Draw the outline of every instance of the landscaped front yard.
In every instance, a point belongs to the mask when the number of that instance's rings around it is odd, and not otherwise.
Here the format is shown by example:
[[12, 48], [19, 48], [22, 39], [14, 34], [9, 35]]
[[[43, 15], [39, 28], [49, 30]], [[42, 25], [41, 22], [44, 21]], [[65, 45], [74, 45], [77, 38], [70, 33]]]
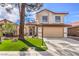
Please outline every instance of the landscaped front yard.
[[0, 51], [19, 51], [23, 48], [25, 47], [27, 50], [28, 46], [21, 41], [19, 40], [16, 42], [11, 41], [13, 40], [3, 40], [5, 41], [1, 42], [0, 47]]
[[22, 40], [13, 41], [12, 39], [3, 40], [0, 44], [0, 51], [28, 51], [26, 50], [30, 47], [35, 47], [35, 50], [39, 51], [43, 51], [47, 50], [47, 48], [44, 42], [43, 47], [42, 44], [42, 40], [37, 38], [28, 38], [24, 41], [20, 41]]
[[39, 51], [43, 51], [47, 50], [47, 47], [44, 41], [43, 42], [43, 47], [42, 44], [42, 39], [36, 38], [27, 38], [26, 42], [27, 40], [27, 45], [31, 47], [35, 47], [35, 50]]

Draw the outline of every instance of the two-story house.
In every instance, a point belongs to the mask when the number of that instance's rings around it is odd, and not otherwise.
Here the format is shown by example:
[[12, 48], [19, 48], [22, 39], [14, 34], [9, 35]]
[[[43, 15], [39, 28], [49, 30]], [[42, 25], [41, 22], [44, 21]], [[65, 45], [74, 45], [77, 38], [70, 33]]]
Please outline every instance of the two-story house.
[[[67, 27], [70, 25], [64, 24], [64, 17], [69, 13], [65, 13], [53, 12], [49, 10], [45, 9], [44, 10], [40, 10], [42, 11], [36, 13], [37, 26], [38, 28], [36, 30], [37, 33], [40, 38], [42, 35], [42, 33], [44, 37], [67, 37]], [[42, 29], [43, 30], [43, 34], [42, 31]], [[43, 29], [42, 28], [43, 25]]]

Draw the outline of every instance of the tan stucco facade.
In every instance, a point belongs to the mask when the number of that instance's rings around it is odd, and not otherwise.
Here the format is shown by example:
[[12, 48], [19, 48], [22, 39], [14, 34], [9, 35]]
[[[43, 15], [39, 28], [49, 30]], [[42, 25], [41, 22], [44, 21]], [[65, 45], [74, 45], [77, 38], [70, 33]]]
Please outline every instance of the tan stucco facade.
[[[46, 37], [67, 37], [67, 30], [63, 30], [66, 29], [68, 29], [63, 26], [62, 28], [62, 26], [58, 26], [60, 24], [64, 24], [64, 16], [68, 15], [66, 14], [59, 13], [61, 14], [57, 13], [55, 13], [45, 9], [45, 10], [42, 11], [36, 14], [36, 19], [38, 22], [38, 24], [41, 24], [42, 23], [41, 19], [42, 21], [42, 16], [48, 16], [48, 22], [43, 24], [59, 24], [57, 26], [48, 26], [44, 26], [43, 31], [43, 36]], [[38, 36], [41, 37], [42, 35], [42, 30], [41, 29], [43, 28], [39, 27], [38, 28]], [[60, 16], [61, 17], [61, 21], [60, 22], [56, 22], [55, 20], [55, 16]]]
[[64, 16], [67, 14], [55, 14], [52, 12], [47, 11], [49, 10], [45, 10], [43, 11], [39, 12], [41, 13], [36, 14], [36, 20], [38, 20], [38, 24], [39, 24], [43, 21], [40, 20], [42, 20], [42, 16], [48, 16], [48, 20], [47, 24], [56, 24], [58, 22], [55, 22], [55, 16], [61, 16], [61, 22], [58, 23], [63, 23], [64, 25]]

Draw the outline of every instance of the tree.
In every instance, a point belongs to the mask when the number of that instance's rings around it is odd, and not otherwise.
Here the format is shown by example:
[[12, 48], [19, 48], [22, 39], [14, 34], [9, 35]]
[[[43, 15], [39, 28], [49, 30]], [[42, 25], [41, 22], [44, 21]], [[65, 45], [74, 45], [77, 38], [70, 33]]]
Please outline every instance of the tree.
[[23, 4], [25, 3], [21, 4], [21, 8], [20, 11], [21, 9], [20, 14], [20, 21], [19, 34], [19, 39], [25, 40], [24, 39], [24, 23], [25, 11], [25, 4]]
[[26, 4], [28, 3], [23, 3], [21, 4], [20, 15], [20, 22], [19, 35], [19, 39], [24, 40], [25, 40], [24, 37], [24, 21], [25, 13], [25, 9], [28, 11], [35, 11], [39, 10], [42, 6], [42, 4], [40, 3], [34, 3]]
[[6, 23], [2, 26], [3, 32], [3, 33], [8, 34], [13, 33], [13, 35], [16, 30], [16, 25], [11, 23]]

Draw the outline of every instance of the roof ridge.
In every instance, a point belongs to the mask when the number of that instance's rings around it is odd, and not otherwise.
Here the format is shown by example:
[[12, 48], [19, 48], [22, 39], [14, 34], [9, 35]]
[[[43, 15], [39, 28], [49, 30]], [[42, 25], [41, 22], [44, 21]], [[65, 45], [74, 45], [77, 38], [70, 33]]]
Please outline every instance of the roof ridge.
[[45, 8], [46, 9], [40, 10], [40, 11], [35, 14], [37, 14], [45, 10], [46, 10], [55, 14], [69, 14], [66, 12], [54, 12]]
[[16, 25], [17, 25], [17, 24], [7, 19], [2, 19], [4, 20], [0, 20], [0, 22], [3, 21], [8, 21]]

